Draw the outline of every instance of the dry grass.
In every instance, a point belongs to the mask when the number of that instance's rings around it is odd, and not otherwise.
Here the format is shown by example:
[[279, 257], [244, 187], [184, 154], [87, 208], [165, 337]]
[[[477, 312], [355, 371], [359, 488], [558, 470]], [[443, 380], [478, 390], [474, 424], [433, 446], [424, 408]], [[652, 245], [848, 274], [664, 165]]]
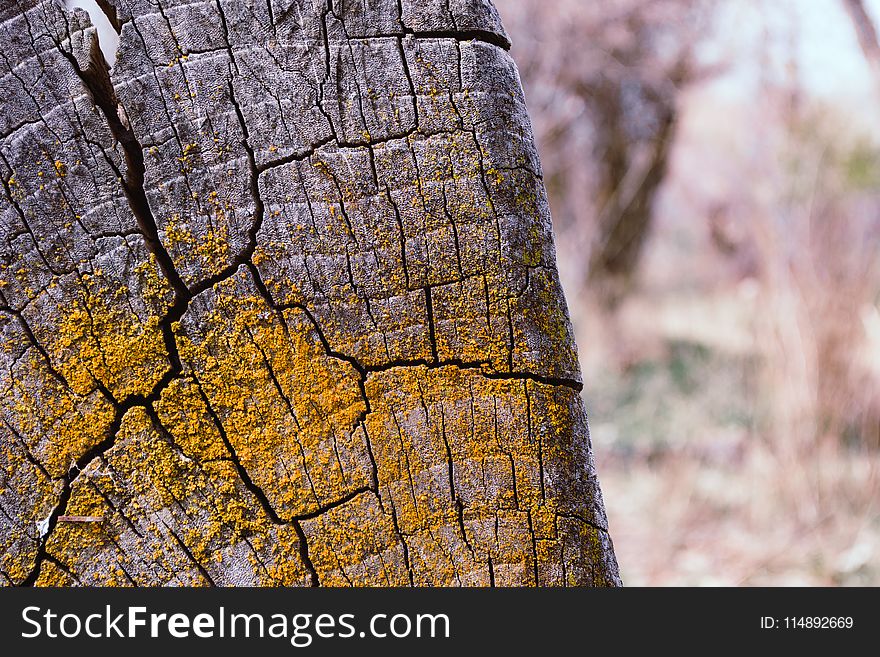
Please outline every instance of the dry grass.
[[875, 585], [880, 584], [880, 511], [876, 504], [879, 460], [876, 454], [845, 453], [828, 447], [806, 458], [792, 459], [780, 456], [760, 442], [743, 447], [735, 459], [719, 461], [681, 449], [650, 461], [612, 457], [601, 458], [599, 464], [612, 533], [625, 584], [632, 586], [767, 585]]
[[[698, 314], [688, 315], [677, 302], [670, 312], [675, 321], [665, 322], [662, 313], [637, 300], [629, 324], [645, 344], [646, 326], [661, 332], [674, 329], [665, 355], [655, 343], [651, 355], [637, 360], [619, 373], [606, 372], [589, 383], [595, 449], [611, 527], [626, 584], [633, 585], [880, 585], [880, 477], [880, 452], [861, 443], [849, 444], [812, 430], [807, 422], [795, 422], [807, 433], [796, 435], [783, 433], [774, 405], [790, 399], [784, 389], [760, 403], [768, 362], [741, 350], [741, 335], [721, 347], [682, 341], [684, 335], [693, 340], [706, 336]], [[717, 310], [724, 302], [711, 302], [702, 318], [722, 316]], [[729, 327], [718, 336], [737, 333]]]
[[[816, 394], [793, 394], [785, 380], [801, 374], [788, 372], [787, 353], [778, 351], [760, 327], [768, 320], [764, 299], [749, 286], [725, 295], [679, 298], [631, 298], [605, 334], [630, 350], [604, 346], [605, 355], [613, 354], [617, 368], [588, 371], [586, 394], [591, 411], [593, 440], [613, 538], [626, 585], [880, 585], [880, 452], [874, 446], [818, 429]], [[586, 329], [594, 337], [603, 333]]]

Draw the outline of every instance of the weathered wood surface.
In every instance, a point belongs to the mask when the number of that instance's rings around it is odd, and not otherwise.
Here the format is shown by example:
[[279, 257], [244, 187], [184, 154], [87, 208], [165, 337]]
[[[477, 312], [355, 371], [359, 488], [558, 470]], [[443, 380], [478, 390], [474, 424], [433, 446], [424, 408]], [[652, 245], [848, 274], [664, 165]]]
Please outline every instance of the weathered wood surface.
[[498, 15], [488, 0], [109, 0], [103, 3], [120, 33], [118, 60], [109, 72], [87, 14], [48, 0], [13, 0], [0, 5], [0, 180], [0, 315], [3, 385], [0, 468], [0, 572], [6, 584], [427, 585], [603, 585], [620, 583], [591, 454], [575, 346], [556, 270], [549, 212], [520, 83]]

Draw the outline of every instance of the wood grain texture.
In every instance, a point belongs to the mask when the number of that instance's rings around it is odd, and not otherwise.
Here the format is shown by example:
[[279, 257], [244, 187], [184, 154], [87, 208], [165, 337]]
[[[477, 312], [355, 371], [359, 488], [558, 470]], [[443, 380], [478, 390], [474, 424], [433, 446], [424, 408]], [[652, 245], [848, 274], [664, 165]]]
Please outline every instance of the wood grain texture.
[[574, 341], [556, 269], [549, 211], [521, 86], [498, 14], [487, 0], [112, 0], [121, 38], [116, 65], [108, 71], [87, 13], [47, 0], [15, 0], [0, 7], [0, 179], [0, 303], [2, 402], [0, 409], [0, 572], [7, 585], [617, 585], [619, 579], [592, 457]]

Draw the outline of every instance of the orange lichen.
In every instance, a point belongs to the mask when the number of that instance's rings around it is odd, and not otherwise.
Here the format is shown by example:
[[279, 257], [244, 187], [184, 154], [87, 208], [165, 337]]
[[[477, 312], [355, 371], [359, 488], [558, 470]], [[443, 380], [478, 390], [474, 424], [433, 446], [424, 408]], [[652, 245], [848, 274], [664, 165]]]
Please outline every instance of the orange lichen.
[[52, 476], [59, 477], [65, 474], [75, 462], [93, 446], [103, 439], [114, 415], [112, 404], [90, 389], [83, 394], [78, 394], [50, 374], [41, 358], [35, 351], [31, 351], [23, 364], [30, 372], [30, 378], [13, 379], [10, 394], [6, 395], [4, 405], [14, 419], [16, 431], [28, 441], [30, 448]]
[[144, 319], [134, 315], [126, 305], [127, 289], [110, 283], [98, 269], [94, 274], [83, 274], [81, 292], [63, 311], [56, 334], [51, 343], [51, 354], [59, 369], [73, 390], [80, 394], [86, 394], [95, 388], [95, 381], [101, 382], [119, 400], [134, 394], [147, 395], [169, 365], [159, 326], [159, 317], [154, 315]]
[[283, 321], [259, 297], [242, 294], [243, 280], [232, 279], [218, 286], [213, 309], [200, 319], [198, 330], [184, 328], [179, 339], [181, 357], [191, 365], [203, 390], [245, 468], [264, 489], [276, 507], [293, 514], [307, 513], [366, 484], [369, 478], [365, 445], [354, 436], [354, 429], [366, 405], [359, 392], [357, 372], [348, 364], [326, 355], [305, 315], [300, 311], [285, 311]]

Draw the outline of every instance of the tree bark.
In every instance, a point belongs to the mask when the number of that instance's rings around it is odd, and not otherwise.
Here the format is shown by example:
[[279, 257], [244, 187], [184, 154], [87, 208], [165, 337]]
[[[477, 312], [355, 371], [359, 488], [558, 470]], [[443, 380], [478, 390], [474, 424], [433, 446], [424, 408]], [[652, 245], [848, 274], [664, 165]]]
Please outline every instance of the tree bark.
[[14, 0], [0, 8], [4, 105], [0, 116], [2, 397], [0, 472], [0, 571], [7, 585], [617, 585], [619, 578], [594, 467], [571, 327], [557, 275], [548, 206], [519, 80], [501, 23], [489, 0], [202, 0], [107, 0], [100, 3], [121, 35], [116, 63], [109, 71], [87, 14], [48, 0]]

